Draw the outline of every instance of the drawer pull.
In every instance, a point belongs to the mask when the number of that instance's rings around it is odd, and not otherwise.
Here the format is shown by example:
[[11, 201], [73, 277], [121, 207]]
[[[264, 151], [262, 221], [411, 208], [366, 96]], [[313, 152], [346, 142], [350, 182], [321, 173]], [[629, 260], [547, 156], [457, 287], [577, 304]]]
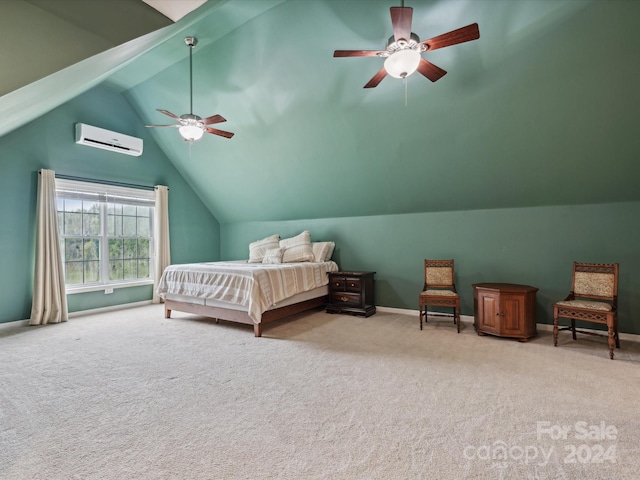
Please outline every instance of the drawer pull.
[[340, 296], [342, 297], [339, 297], [342, 302], [346, 302], [349, 301], [349, 297], [344, 296]]

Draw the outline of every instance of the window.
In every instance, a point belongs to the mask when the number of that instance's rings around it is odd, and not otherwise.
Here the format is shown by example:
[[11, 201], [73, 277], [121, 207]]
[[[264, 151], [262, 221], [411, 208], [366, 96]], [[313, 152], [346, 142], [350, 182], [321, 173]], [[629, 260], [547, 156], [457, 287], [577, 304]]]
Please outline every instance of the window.
[[154, 191], [63, 179], [56, 178], [56, 188], [58, 221], [67, 292], [103, 289], [106, 285], [113, 286], [152, 283], [153, 279], [152, 253], [153, 245]]

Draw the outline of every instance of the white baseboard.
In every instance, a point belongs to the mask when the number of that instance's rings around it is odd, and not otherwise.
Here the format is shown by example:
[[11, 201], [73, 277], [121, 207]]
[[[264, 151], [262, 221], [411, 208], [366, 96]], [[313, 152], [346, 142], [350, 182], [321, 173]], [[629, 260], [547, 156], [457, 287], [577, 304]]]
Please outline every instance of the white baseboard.
[[130, 303], [97, 308], [93, 309], [78, 311], [69, 313], [69, 318], [75, 318], [90, 315], [109, 312], [113, 311], [139, 307], [148, 305], [152, 304], [152, 300], [143, 301]]
[[27, 326], [29, 325], [29, 321], [28, 319], [26, 320], [11, 321], [0, 323], [0, 332], [4, 329], [11, 327], [11, 328], [18, 327]]
[[[376, 310], [382, 312], [399, 314], [412, 315], [417, 317], [419, 314], [419, 310], [407, 309], [394, 308], [392, 307], [376, 306]], [[467, 315], [460, 315], [461, 321], [467, 323], [474, 323], [474, 317]], [[426, 315], [443, 315], [439, 312], [432, 312], [428, 311]]]
[[[636, 334], [623, 333], [619, 333], [619, 339], [629, 341], [636, 342], [640, 342], [640, 335]], [[549, 324], [543, 324], [537, 323], [537, 329], [545, 331], [553, 331], [553, 325]], [[577, 330], [581, 330], [587, 332], [589, 332], [602, 335], [606, 335], [606, 331], [600, 330], [591, 329], [583, 328], [578, 328], [577, 326]]]
[[[69, 318], [76, 318], [96, 314], [144, 306], [152, 304], [152, 300], [143, 301], [93, 309], [73, 312], [69, 314]], [[420, 311], [416, 310], [381, 306], [376, 306], [377, 311], [381, 312], [414, 316], [418, 316]], [[4, 328], [10, 327], [29, 326], [29, 319], [0, 323], [0, 331]], [[619, 333], [619, 339], [629, 341], [640, 342], [640, 335], [636, 334], [623, 333]], [[537, 329], [545, 331], [553, 331], [553, 325], [537, 323]], [[461, 315], [461, 322], [473, 324], [475, 318], [470, 315]], [[585, 331], [602, 334], [604, 331], [580, 328]], [[437, 312], [427, 312], [428, 315], [433, 314], [440, 314]]]
[[[124, 304], [79, 311], [69, 313], [69, 318], [77, 318], [100, 313], [104, 313], [119, 310], [138, 307], [152, 304], [151, 299], [146, 301], [142, 301]], [[29, 326], [29, 318], [24, 320], [19, 320], [0, 323], [0, 331], [5, 328], [10, 327], [14, 327]]]
[[[416, 316], [416, 318], [419, 314], [419, 310], [394, 308], [390, 307], [376, 306], [377, 311], [389, 313], [402, 314]], [[636, 342], [640, 342], [640, 335], [636, 334], [623, 333], [619, 333], [619, 338], [623, 340]], [[549, 331], [553, 331], [553, 325], [537, 323], [536, 326], [538, 330]], [[461, 315], [461, 321], [465, 323], [469, 323], [473, 324], [474, 320], [474, 317], [469, 315]], [[603, 334], [603, 330], [597, 330], [584, 328], [580, 328], [580, 330], [599, 334]], [[436, 313], [427, 311], [427, 314]]]

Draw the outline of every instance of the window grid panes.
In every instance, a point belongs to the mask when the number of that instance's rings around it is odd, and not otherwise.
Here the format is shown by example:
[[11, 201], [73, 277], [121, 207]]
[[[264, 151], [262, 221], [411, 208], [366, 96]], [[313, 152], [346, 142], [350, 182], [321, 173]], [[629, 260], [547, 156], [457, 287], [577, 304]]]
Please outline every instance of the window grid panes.
[[[69, 194], [58, 191], [57, 205], [61, 247], [65, 270], [66, 285], [71, 288], [105, 284], [113, 284], [152, 279], [152, 258], [153, 206], [132, 205], [125, 202], [109, 201], [107, 195], [102, 196], [108, 200], [103, 201], [84, 198], [67, 198]], [[78, 196], [91, 197], [88, 194]]]

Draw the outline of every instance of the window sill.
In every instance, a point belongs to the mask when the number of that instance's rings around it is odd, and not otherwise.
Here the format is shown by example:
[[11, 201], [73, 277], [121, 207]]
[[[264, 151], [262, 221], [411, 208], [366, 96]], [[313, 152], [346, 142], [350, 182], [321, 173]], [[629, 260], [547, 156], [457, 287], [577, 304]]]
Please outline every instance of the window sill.
[[66, 295], [90, 292], [101, 291], [105, 291], [106, 294], [110, 289], [112, 294], [115, 289], [134, 287], [148, 285], [153, 285], [154, 281], [149, 279], [150, 280], [133, 281], [129, 282], [115, 283], [110, 284], [88, 285], [76, 287], [66, 287]]

